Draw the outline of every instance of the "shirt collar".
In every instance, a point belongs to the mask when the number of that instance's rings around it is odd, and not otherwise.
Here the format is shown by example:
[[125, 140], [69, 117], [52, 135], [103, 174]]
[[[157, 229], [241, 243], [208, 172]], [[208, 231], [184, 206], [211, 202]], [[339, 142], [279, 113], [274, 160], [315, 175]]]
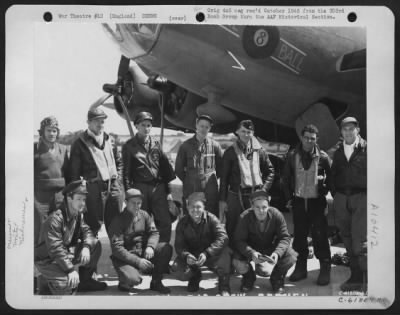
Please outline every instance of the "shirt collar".
[[240, 149], [241, 150], [245, 153], [250, 152], [248, 151], [252, 151], [252, 140], [249, 141], [247, 145], [245, 144], [238, 138], [237, 140], [237, 144]]
[[[269, 206], [266, 219], [265, 222], [268, 222], [271, 218], [271, 206]], [[255, 210], [251, 208], [252, 213], [252, 217], [255, 223], [258, 223], [259, 222], [255, 214]]]
[[205, 222], [207, 217], [206, 215], [206, 211], [204, 211], [201, 218], [200, 222], [197, 225], [194, 221], [190, 215], [188, 213], [189, 219], [189, 220], [193, 226], [198, 226]]
[[102, 144], [104, 137], [104, 132], [103, 132], [99, 135], [94, 134], [90, 129], [87, 129], [87, 131], [88, 135], [94, 139], [99, 145], [103, 145]]
[[[197, 139], [197, 137], [196, 133], [193, 137], [193, 138], [195, 142], [195, 143], [199, 144], [203, 144]], [[203, 143], [207, 144], [208, 142], [208, 137], [206, 137], [203, 142]]]
[[137, 134], [136, 137], [136, 138], [138, 142], [138, 143], [143, 145], [143, 144], [147, 145], [147, 144], [151, 143], [151, 139], [150, 135], [147, 139], [144, 139]]
[[75, 216], [74, 216], [71, 214], [69, 209], [67, 200], [64, 200], [63, 208], [65, 216], [66, 221], [69, 222], [73, 219], [77, 219], [77, 218], [79, 214], [79, 213]]
[[44, 146], [46, 149], [50, 150], [54, 150], [56, 145], [56, 143], [54, 143], [52, 147], [48, 145], [50, 144], [42, 138], [44, 137], [40, 137], [38, 143], [38, 149], [40, 146]]

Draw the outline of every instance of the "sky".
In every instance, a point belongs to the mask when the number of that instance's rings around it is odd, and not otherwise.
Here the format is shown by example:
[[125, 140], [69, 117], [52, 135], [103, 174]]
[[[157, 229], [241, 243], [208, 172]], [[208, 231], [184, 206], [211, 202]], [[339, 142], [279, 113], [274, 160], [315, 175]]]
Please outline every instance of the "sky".
[[[119, 47], [111, 40], [98, 23], [37, 23], [35, 32], [34, 81], [34, 131], [36, 135], [41, 121], [45, 116], [54, 115], [58, 120], [61, 134], [87, 128], [86, 119], [88, 110], [91, 104], [105, 94], [102, 89], [103, 83], [116, 83], [117, 73], [120, 57]], [[113, 109], [103, 108], [108, 116], [105, 127], [105, 131], [120, 134], [130, 134], [126, 123]], [[154, 128], [154, 133], [160, 132], [158, 128]]]

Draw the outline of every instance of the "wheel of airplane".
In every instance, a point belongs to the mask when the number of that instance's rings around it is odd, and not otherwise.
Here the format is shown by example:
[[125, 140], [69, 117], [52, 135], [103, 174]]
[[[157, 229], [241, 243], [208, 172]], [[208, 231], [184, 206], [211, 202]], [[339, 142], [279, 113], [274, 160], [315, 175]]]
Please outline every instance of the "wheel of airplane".
[[244, 49], [249, 56], [256, 59], [266, 58], [270, 56], [278, 45], [280, 36], [278, 28], [274, 26], [246, 26], [243, 32], [242, 40]]

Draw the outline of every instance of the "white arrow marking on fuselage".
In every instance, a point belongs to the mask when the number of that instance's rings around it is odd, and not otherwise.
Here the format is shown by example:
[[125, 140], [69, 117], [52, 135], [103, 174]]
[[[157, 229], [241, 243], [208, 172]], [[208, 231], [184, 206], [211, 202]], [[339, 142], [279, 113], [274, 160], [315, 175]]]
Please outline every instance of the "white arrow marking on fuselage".
[[245, 69], [245, 68], [233, 54], [234, 53], [232, 53], [229, 51], [227, 51], [228, 53], [234, 60], [237, 64], [236, 66], [232, 66], [232, 68], [238, 69], [244, 71]]
[[240, 38], [240, 35], [234, 31], [223, 25], [218, 25], [226, 31], [238, 38]]

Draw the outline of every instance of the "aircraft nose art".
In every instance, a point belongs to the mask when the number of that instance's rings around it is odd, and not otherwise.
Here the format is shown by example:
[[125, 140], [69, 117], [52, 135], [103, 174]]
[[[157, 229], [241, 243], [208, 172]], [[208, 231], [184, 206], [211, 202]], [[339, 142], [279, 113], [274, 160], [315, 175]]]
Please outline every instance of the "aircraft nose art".
[[111, 36], [112, 40], [119, 46], [123, 55], [129, 58], [134, 59], [142, 56], [147, 54], [152, 48], [157, 41], [161, 26], [160, 24], [120, 24], [104, 23], [103, 27], [107, 33]]

